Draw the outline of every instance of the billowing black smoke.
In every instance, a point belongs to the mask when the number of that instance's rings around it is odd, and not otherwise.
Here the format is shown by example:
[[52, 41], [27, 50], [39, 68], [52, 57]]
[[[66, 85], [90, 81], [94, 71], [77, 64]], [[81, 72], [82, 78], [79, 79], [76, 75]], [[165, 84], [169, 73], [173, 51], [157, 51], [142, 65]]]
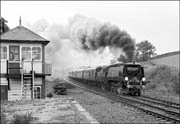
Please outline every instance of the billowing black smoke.
[[76, 69], [80, 67], [95, 67], [110, 64], [112, 60], [116, 61], [120, 55], [124, 55], [127, 59], [131, 60], [133, 55], [134, 47], [134, 41], [127, 32], [121, 30], [116, 26], [109, 23], [104, 24], [100, 22], [93, 18], [89, 18], [79, 15], [74, 15], [69, 21], [66, 26], [59, 23], [54, 23], [50, 24], [47, 20], [42, 19], [38, 21], [33, 24], [29, 24], [28, 28], [42, 36], [51, 41], [46, 47], [46, 62], [52, 63], [53, 67], [53, 75], [60, 75], [59, 72], [67, 72], [72, 69], [72, 70]]
[[[75, 30], [73, 34], [73, 35], [77, 35], [72, 37], [74, 38], [75, 36], [76, 38], [81, 44], [82, 49], [87, 50], [85, 51], [90, 51], [99, 50], [97, 49], [108, 47], [112, 49], [113, 48], [120, 48], [125, 53], [127, 60], [131, 61], [133, 57], [133, 53], [135, 49], [135, 42], [127, 32], [119, 29], [118, 26], [109, 24], [110, 23], [102, 24], [101, 24], [94, 20], [79, 16], [76, 16], [72, 25], [75, 25], [72, 30]], [[78, 22], [79, 24], [76, 23]], [[77, 19], [78, 18], [80, 19]]]

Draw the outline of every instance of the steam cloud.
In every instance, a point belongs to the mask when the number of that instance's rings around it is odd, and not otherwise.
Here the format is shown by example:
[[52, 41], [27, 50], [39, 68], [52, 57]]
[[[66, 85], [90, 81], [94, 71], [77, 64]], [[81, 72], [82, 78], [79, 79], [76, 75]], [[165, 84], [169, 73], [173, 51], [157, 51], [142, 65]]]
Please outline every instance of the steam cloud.
[[135, 43], [134, 41], [126, 31], [123, 31], [119, 29], [116, 25], [112, 25], [109, 23], [104, 24], [100, 24], [99, 22], [94, 19], [90, 18], [86, 18], [82, 16], [78, 15], [74, 17], [70, 22], [73, 22], [70, 24], [70, 28], [72, 39], [75, 39], [81, 43], [81, 48], [87, 51], [93, 51], [97, 50], [101, 48], [109, 47], [111, 49], [116, 48], [114, 49], [120, 48], [125, 54], [128, 60], [131, 61], [133, 57], [133, 53], [135, 49]]
[[115, 25], [108, 23], [104, 24], [100, 22], [93, 18], [88, 18], [80, 15], [76, 15], [69, 19], [69, 23], [67, 25], [55, 24], [56, 23], [50, 24], [45, 19], [40, 20], [33, 24], [29, 24], [28, 27], [29, 28], [47, 39], [51, 41], [46, 48], [46, 62], [49, 62], [53, 64], [53, 70], [54, 74], [57, 72], [63, 72], [70, 69], [85, 66], [94, 66], [105, 65], [110, 64], [111, 59], [117, 59], [120, 55], [125, 55], [128, 60], [132, 61], [133, 54], [135, 47], [135, 42], [126, 31], [121, 30]]

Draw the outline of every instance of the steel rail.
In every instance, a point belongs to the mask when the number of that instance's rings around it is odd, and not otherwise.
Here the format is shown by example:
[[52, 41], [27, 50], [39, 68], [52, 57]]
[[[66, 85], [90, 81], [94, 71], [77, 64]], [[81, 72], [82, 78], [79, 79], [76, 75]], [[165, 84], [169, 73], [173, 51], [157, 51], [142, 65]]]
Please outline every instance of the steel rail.
[[[128, 99], [133, 102], [135, 102], [141, 104], [145, 106], [151, 107], [165, 112], [174, 116], [174, 115], [178, 117], [180, 116], [180, 112], [179, 111], [177, 112], [171, 110], [167, 110], [167, 108], [168, 106], [169, 108], [168, 109], [171, 108], [179, 110], [179, 107], [169, 105], [162, 103], [160, 103], [152, 101], [146, 99], [145, 98], [146, 102], [150, 102], [148, 103], [143, 103], [145, 102], [141, 100], [145, 100], [140, 98], [142, 97], [133, 97], [127, 96], [129, 97], [124, 96], [120, 95], [122, 96], [115, 94], [117, 93], [107, 92], [111, 95], [114, 95], [118, 97], [119, 97], [123, 98], [121, 97]], [[150, 104], [153, 103], [163, 106], [165, 106], [166, 108], [165, 109], [161, 107], [158, 107], [155, 105]], [[97, 89], [98, 90], [100, 89], [94, 86], [90, 85], [92, 87]], [[137, 99], [139, 99], [142, 101], [137, 101]]]
[[[150, 110], [146, 109], [141, 106], [141, 107], [138, 105], [133, 103], [134, 101], [135, 100], [129, 99], [126, 97], [118, 96], [111, 93], [112, 94], [108, 93], [107, 95], [107, 92], [102, 92], [102, 90], [100, 91], [95, 91], [98, 89], [94, 90], [96, 89], [89, 89], [89, 86], [88, 89], [86, 85], [86, 88], [84, 85], [83, 87], [81, 82], [81, 86], [80, 86], [79, 82], [77, 85], [77, 81], [75, 84], [73, 81], [73, 83], [70, 81], [66, 79], [64, 79], [65, 81], [70, 83], [74, 85], [83, 89], [87, 90], [96, 94], [98, 94], [102, 96], [112, 100], [115, 101], [123, 103], [136, 108], [146, 113], [153, 115], [157, 117], [159, 117], [166, 120], [171, 121], [175, 123], [180, 123], [179, 115], [178, 118], [179, 119], [172, 117], [162, 114], [160, 114], [156, 112], [154, 112]], [[171, 113], [173, 115], [170, 111], [168, 114]], [[144, 105], [147, 106], [149, 105]], [[137, 102], [136, 100], [135, 102]], [[144, 104], [143, 102], [142, 104]], [[158, 107], [157, 109], [159, 109]], [[154, 109], [154, 106], [153, 107]]]
[[179, 111], [180, 107], [180, 106], [173, 105], [173, 103], [167, 103], [160, 100], [155, 99], [151, 99], [151, 97], [149, 100], [147, 96], [147, 98], [141, 97], [134, 97], [137, 99], [142, 100], [156, 104], [166, 106], [164, 107], [169, 107], [174, 109], [178, 109]]
[[121, 98], [125, 98], [132, 102], [136, 102], [138, 104], [142, 104], [140, 105], [151, 107], [156, 109], [159, 110], [163, 111], [168, 114], [174, 115], [178, 117], [180, 117], [180, 113], [169, 110], [159, 107], [152, 105], [150, 104], [152, 103], [144, 103], [140, 101], [135, 100], [137, 99], [132, 99], [120, 96]]
[[168, 101], [159, 99], [146, 96], [143, 95], [140, 97], [150, 99], [156, 101], [160, 101], [164, 103], [176, 106], [180, 107], [180, 104], [178, 103]]

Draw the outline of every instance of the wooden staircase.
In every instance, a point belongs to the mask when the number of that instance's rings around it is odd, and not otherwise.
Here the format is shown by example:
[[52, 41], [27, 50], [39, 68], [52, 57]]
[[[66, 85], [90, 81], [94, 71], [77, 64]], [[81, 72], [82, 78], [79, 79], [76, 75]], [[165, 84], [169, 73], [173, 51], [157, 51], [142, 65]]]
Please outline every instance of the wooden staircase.
[[8, 90], [8, 100], [27, 100], [34, 99], [34, 74], [35, 72], [33, 68], [33, 61], [35, 60], [32, 60], [31, 65], [31, 71], [26, 72], [26, 70], [24, 70], [24, 63], [23, 58], [21, 62], [9, 62], [9, 60], [7, 60], [7, 72]]
[[23, 82], [22, 95], [22, 99], [27, 100], [29, 100], [33, 98], [33, 74], [31, 73], [23, 73], [22, 77], [23, 75]]

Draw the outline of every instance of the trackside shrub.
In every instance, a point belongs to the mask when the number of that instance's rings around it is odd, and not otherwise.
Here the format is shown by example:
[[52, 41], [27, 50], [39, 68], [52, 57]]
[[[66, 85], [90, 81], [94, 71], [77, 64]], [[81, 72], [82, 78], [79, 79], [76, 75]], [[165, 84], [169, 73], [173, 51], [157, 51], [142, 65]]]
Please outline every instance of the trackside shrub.
[[174, 76], [171, 78], [171, 82], [174, 84], [173, 87], [175, 93], [178, 94], [180, 93], [180, 85], [179, 80], [180, 82], [180, 77], [176, 76]]
[[31, 112], [28, 112], [24, 114], [16, 114], [14, 115], [12, 120], [11, 121], [12, 124], [30, 124], [33, 120], [34, 118]]
[[161, 66], [157, 67], [153, 69], [148, 72], [147, 72], [146, 76], [148, 80], [151, 80], [151, 83], [147, 84], [146, 90], [153, 90], [162, 92], [167, 93], [168, 91], [168, 94], [171, 93], [179, 94], [180, 90], [179, 77], [179, 71], [177, 74], [174, 70], [173, 71], [171, 67], [165, 66]]
[[1, 124], [7, 124], [7, 122], [6, 117], [3, 111], [1, 111]]
[[53, 96], [53, 94], [51, 92], [47, 94], [48, 99], [49, 98], [52, 98]]

